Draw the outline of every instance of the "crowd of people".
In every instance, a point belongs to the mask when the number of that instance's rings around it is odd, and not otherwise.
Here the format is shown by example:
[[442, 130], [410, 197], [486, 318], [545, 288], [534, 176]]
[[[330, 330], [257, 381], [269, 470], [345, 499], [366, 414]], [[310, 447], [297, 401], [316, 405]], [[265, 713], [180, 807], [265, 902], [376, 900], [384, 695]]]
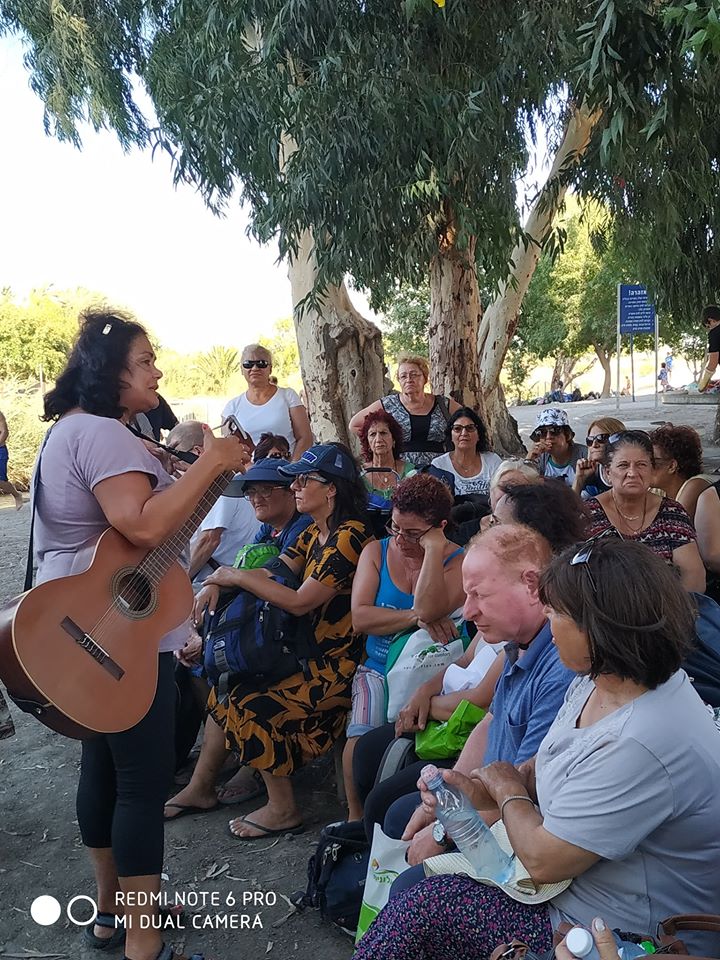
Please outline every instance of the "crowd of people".
[[[547, 951], [564, 921], [590, 927], [598, 915], [611, 927], [649, 935], [671, 913], [711, 914], [720, 902], [720, 733], [683, 667], [694, 633], [696, 594], [720, 595], [720, 483], [703, 474], [701, 440], [693, 428], [668, 424], [648, 433], [609, 417], [593, 421], [579, 443], [564, 409], [540, 408], [526, 459], [504, 458], [490, 449], [487, 427], [476, 411], [428, 391], [429, 369], [423, 357], [401, 356], [396, 374], [400, 389], [358, 412], [348, 424], [362, 451], [360, 462], [344, 443], [314, 443], [306, 409], [297, 393], [272, 382], [272, 355], [254, 344], [241, 353], [247, 391], [227, 403], [222, 419], [243, 426], [252, 444], [230, 431], [221, 438], [195, 420], [174, 425], [160, 446], [142, 428], [141, 417], [157, 408], [160, 372], [144, 328], [118, 313], [86, 313], [67, 367], [44, 400], [50, 431], [36, 467], [34, 515], [38, 583], [84, 569], [99, 533], [111, 524], [132, 543], [151, 549], [178, 531], [214, 479], [229, 471], [237, 475], [201, 523], [185, 561], [196, 591], [192, 617], [160, 641], [158, 691], [148, 715], [132, 729], [83, 742], [77, 819], [95, 871], [99, 915], [84, 936], [96, 948], [123, 944], [127, 960], [171, 958], [157, 927], [139, 923], [115, 927], [115, 893], [159, 891], [164, 831], [178, 818], [261, 797], [260, 806], [229, 821], [230, 835], [240, 843], [304, 830], [292, 783], [295, 771], [339, 745], [349, 819], [363, 821], [369, 842], [378, 823], [388, 836], [408, 840], [408, 867], [393, 885], [390, 900], [358, 945], [357, 958], [488, 958], [496, 945], [517, 937], [537, 952]], [[514, 853], [536, 885], [562, 884], [563, 890], [544, 902], [523, 903], [500, 887], [428, 868], [426, 862], [453, 848], [414, 760], [378, 783], [377, 773], [388, 745], [448, 718], [464, 700], [486, 711], [459, 752], [437, 760], [447, 782], [463, 790], [489, 825], [502, 820]], [[276, 679], [231, 673], [218, 683], [206, 674], [203, 639], [227, 604], [244, 595], [277, 609], [310, 632], [312, 653]], [[399, 636], [421, 633], [440, 648], [461, 638], [457, 658], [429, 678], [421, 675], [395, 717], [388, 716], [388, 654]], [[173, 792], [176, 727], [174, 675], [191, 675], [193, 695], [205, 714], [202, 745], [188, 784]], [[720, 957], [720, 937], [692, 930], [686, 938], [692, 952]], [[231, 764], [239, 770], [223, 787], [218, 775]]]

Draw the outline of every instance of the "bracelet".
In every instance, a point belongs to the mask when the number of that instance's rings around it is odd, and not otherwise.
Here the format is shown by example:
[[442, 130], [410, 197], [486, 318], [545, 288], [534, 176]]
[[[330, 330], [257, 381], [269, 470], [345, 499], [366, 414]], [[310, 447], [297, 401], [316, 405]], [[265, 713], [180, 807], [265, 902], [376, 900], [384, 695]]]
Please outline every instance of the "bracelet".
[[530, 797], [525, 795], [511, 795], [505, 799], [502, 803], [500, 807], [500, 820], [503, 816], [504, 809], [507, 803], [516, 800], [522, 800], [528, 802], [534, 806], [534, 803]]

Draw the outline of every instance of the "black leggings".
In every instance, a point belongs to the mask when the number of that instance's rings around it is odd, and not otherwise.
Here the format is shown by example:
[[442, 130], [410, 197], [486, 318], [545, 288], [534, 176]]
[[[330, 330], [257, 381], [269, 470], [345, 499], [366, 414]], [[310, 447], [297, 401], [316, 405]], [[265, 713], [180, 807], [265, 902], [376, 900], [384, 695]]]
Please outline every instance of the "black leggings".
[[[408, 794], [416, 792], [420, 772], [427, 762], [417, 760], [375, 786], [375, 781], [384, 752], [395, 737], [395, 724], [389, 723], [370, 731], [359, 738], [355, 746], [353, 757], [353, 779], [360, 800], [363, 804], [365, 829], [369, 842], [372, 842], [374, 823], [383, 824], [389, 808], [395, 801]], [[453, 767], [454, 759], [449, 759], [432, 761], [439, 767]]]
[[111, 848], [119, 877], [129, 877], [159, 874], [162, 870], [164, 839], [163, 809], [174, 772], [174, 731], [175, 709], [174, 656], [170, 653], [159, 654], [158, 685], [154, 700], [146, 716], [132, 728], [121, 733], [101, 735], [83, 742], [80, 778], [77, 795], [77, 816], [84, 845], [91, 848]]

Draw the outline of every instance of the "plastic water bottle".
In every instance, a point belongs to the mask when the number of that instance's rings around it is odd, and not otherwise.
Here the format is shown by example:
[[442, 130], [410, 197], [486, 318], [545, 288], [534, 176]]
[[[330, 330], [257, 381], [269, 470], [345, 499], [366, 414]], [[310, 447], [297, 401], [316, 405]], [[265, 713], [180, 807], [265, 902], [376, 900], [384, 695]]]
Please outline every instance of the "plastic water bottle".
[[507, 882], [514, 874], [514, 858], [502, 849], [481, 816], [464, 793], [446, 783], [437, 767], [430, 763], [422, 769], [421, 776], [427, 787], [435, 794], [437, 801], [437, 817], [462, 853], [471, 864], [479, 877], [491, 879], [498, 883]]
[[[570, 953], [578, 960], [601, 960], [591, 932], [582, 927], [573, 927], [566, 936], [565, 943]], [[622, 940], [613, 932], [618, 949], [620, 960], [635, 960], [639, 957], [646, 957], [647, 953], [643, 946], [629, 941]]]

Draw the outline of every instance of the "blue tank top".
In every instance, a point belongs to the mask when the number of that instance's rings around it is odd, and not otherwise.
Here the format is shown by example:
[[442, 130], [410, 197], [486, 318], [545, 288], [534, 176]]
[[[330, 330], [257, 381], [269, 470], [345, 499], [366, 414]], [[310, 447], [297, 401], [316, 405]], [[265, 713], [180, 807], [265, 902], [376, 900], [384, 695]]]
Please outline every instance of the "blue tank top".
[[[374, 605], [378, 607], [400, 610], [404, 610], [412, 608], [414, 601], [414, 595], [400, 590], [394, 583], [391, 577], [387, 562], [387, 552], [390, 538], [385, 538], [380, 541], [381, 551], [381, 564], [379, 574], [379, 582]], [[396, 634], [387, 635], [368, 635], [366, 643], [367, 658], [365, 663], [366, 667], [384, 675], [389, 647]], [[459, 548], [444, 560], [443, 567], [463, 550]]]

